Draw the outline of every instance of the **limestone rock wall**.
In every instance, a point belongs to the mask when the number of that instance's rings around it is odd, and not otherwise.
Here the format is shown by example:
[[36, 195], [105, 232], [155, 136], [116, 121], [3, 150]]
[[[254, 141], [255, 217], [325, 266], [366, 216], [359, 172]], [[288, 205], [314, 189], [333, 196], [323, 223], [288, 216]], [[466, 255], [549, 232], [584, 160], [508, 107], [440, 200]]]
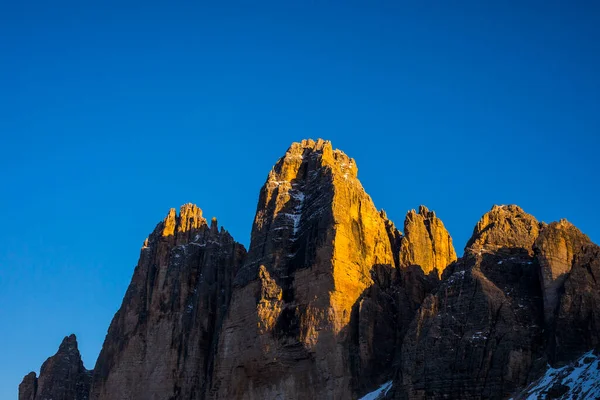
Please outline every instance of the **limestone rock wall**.
[[378, 211], [358, 180], [356, 162], [324, 140], [306, 140], [292, 145], [271, 170], [259, 195], [248, 254], [213, 218], [209, 225], [196, 205], [188, 204], [170, 212], [145, 241], [127, 293], [110, 326], [94, 371], [84, 369], [74, 336], [66, 337], [56, 354], [43, 364], [39, 378], [33, 372], [25, 376], [19, 388], [19, 400], [81, 400], [330, 399], [356, 399], [393, 379], [388, 399], [505, 399], [542, 375], [548, 364], [561, 367], [593, 349], [600, 349], [600, 249], [566, 219], [545, 225], [515, 205], [495, 206], [479, 220], [461, 258], [457, 258], [450, 235], [437, 215], [423, 206], [407, 213], [402, 234], [383, 211]]
[[91, 393], [91, 399], [129, 400], [174, 399], [204, 399], [211, 380], [214, 355], [222, 321], [230, 300], [233, 279], [245, 258], [245, 249], [224, 230], [219, 230], [215, 219], [209, 226], [196, 205], [187, 204], [181, 207], [179, 216], [173, 208], [144, 243], [137, 266], [121, 307], [113, 319], [95, 368]]
[[247, 263], [237, 278], [232, 301], [223, 329], [219, 348], [213, 395], [221, 399], [239, 398], [256, 399], [281, 397], [286, 399], [317, 398], [328, 399], [353, 397], [348, 345], [351, 314], [363, 292], [373, 284], [372, 270], [380, 264], [393, 269], [394, 257], [384, 220], [357, 179], [357, 167], [354, 161], [339, 150], [333, 150], [329, 141], [307, 141], [293, 144], [274, 167], [261, 191], [253, 228]]
[[538, 234], [538, 221], [516, 206], [496, 207], [484, 215], [477, 225], [463, 257], [452, 269], [435, 293], [426, 298], [411, 324], [403, 343], [401, 379], [397, 381], [396, 397], [414, 399], [460, 398], [464, 399], [505, 398], [518, 387], [526, 383], [539, 366], [535, 363], [543, 352], [542, 326], [543, 322], [541, 293], [532, 246]]
[[445, 268], [457, 259], [456, 253], [453, 246], [451, 237], [440, 219], [436, 217], [435, 212], [429, 210], [424, 206], [420, 206], [418, 213], [412, 210], [407, 214], [404, 225], [404, 236], [401, 242], [400, 255], [400, 266], [407, 267], [413, 265], [419, 265], [426, 275], [433, 271], [440, 277]]
[[550, 328], [554, 336], [549, 350], [551, 362], [558, 366], [563, 365], [574, 360], [582, 354], [592, 349], [600, 350], [600, 247], [592, 243], [587, 243], [574, 256], [571, 270], [564, 284], [563, 292], [559, 300], [558, 310], [555, 317], [554, 326]]
[[85, 370], [78, 348], [77, 341], [74, 334], [64, 338], [56, 354], [48, 359], [42, 364], [39, 377], [37, 377], [34, 371], [25, 376], [22, 382], [19, 386], [19, 400], [45, 400], [54, 399], [77, 400], [88, 400], [92, 371]]
[[583, 234], [574, 226], [566, 220], [562, 220], [559, 222], [555, 222], [543, 227], [541, 232], [535, 243], [534, 249], [540, 264], [540, 277], [542, 286], [544, 301], [544, 316], [547, 324], [552, 324], [560, 298], [562, 288], [571, 270], [574, 258], [577, 253], [581, 252], [584, 246], [590, 243], [589, 238]]

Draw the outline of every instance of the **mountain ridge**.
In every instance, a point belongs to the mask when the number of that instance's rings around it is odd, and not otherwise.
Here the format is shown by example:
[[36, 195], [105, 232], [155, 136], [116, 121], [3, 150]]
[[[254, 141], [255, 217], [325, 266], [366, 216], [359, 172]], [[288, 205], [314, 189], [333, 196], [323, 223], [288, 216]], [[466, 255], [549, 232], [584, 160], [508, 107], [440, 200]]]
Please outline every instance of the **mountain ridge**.
[[[248, 252], [212, 219], [210, 227], [198, 206], [185, 203], [178, 213], [173, 208], [143, 243], [139, 262], [120, 310], [116, 313], [89, 383], [89, 398], [157, 399], [278, 398], [356, 398], [393, 379], [387, 395], [396, 398], [482, 398], [506, 398], [543, 371], [542, 359], [570, 361], [589, 349], [575, 345], [598, 346], [598, 329], [585, 326], [591, 312], [595, 321], [599, 296], [579, 294], [577, 288], [597, 289], [594, 273], [586, 273], [588, 265], [598, 265], [597, 247], [567, 221], [544, 225], [515, 205], [495, 206], [479, 220], [461, 258], [457, 258], [450, 235], [437, 215], [423, 206], [407, 213], [402, 234], [382, 210], [378, 210], [358, 180], [356, 162], [325, 140], [295, 142], [273, 167], [261, 189]], [[35, 376], [26, 375], [18, 399], [38, 400]], [[576, 340], [563, 333], [560, 327], [574, 322], [579, 326]], [[423, 367], [431, 352], [452, 356]], [[476, 302], [466, 304], [461, 294], [466, 290]], [[437, 371], [442, 380], [428, 378], [428, 371]], [[556, 335], [541, 333], [543, 325]], [[554, 270], [566, 275], [556, 281]], [[458, 354], [466, 365], [459, 368]], [[510, 327], [518, 327], [517, 334], [510, 333]], [[88, 398], [76, 393], [70, 398]], [[58, 386], [65, 379], [57, 375]]]

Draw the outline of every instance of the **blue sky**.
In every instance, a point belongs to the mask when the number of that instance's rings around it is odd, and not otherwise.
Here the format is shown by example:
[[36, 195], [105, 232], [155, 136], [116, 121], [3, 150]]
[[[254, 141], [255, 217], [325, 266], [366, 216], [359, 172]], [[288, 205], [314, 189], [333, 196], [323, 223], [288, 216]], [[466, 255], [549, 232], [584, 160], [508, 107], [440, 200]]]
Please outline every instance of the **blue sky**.
[[16, 398], [19, 380], [56, 351], [63, 336], [76, 332], [86, 367], [92, 368], [110, 322], [122, 300], [145, 237], [171, 208], [193, 201], [247, 246], [259, 190], [271, 167], [293, 141], [323, 137], [357, 160], [361, 181], [377, 205], [401, 227], [406, 211], [424, 204], [435, 210], [452, 234], [459, 255], [479, 217], [495, 204], [515, 203], [545, 222], [566, 217], [598, 243], [600, 239], [599, 183], [600, 161], [600, 10], [596, 1], [492, 2], [358, 2], [338, 1], [231, 2], [220, 6], [203, 2], [83, 2], [45, 1], [11, 2], [0, 2], [0, 170], [4, 189], [0, 201], [0, 344], [0, 399]]

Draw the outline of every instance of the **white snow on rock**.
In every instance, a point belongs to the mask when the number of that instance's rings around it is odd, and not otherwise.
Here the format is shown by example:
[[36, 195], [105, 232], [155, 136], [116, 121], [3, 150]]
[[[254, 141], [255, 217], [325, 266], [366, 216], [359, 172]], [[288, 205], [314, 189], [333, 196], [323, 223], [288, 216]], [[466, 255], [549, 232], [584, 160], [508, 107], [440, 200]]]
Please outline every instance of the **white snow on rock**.
[[543, 376], [531, 384], [522, 392], [513, 398], [520, 399], [535, 400], [549, 398], [549, 391], [554, 388], [554, 399], [568, 400], [575, 399], [600, 399], [600, 358], [591, 351], [588, 351], [572, 364], [559, 368], [555, 368], [549, 367]]
[[285, 215], [293, 221], [293, 234], [296, 235], [299, 229], [299, 226], [305, 199], [306, 198], [305, 193], [298, 189], [294, 189], [289, 192], [291, 197], [293, 197], [298, 203], [294, 208], [292, 213], [286, 213]]
[[376, 390], [369, 393], [368, 393], [359, 399], [360, 400], [374, 400], [383, 399], [388, 392], [391, 388], [393, 382], [390, 380], [382, 385]]

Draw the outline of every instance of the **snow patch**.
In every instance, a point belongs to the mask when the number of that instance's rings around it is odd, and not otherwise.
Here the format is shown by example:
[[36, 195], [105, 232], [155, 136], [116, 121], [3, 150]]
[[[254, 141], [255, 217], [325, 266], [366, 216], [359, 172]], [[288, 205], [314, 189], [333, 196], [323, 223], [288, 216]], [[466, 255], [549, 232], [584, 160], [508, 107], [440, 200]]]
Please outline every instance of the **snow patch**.
[[464, 279], [465, 273], [467, 271], [463, 270], [461, 271], [459, 271], [452, 274], [448, 280], [448, 282], [447, 282], [449, 285], [454, 284], [457, 279]]
[[596, 399], [600, 398], [600, 357], [589, 351], [572, 364], [559, 368], [553, 368], [549, 366], [544, 375], [525, 389], [518, 397], [523, 399], [534, 400], [547, 397], [549, 391], [554, 387], [562, 386], [569, 389], [557, 399]]
[[387, 395], [388, 391], [391, 389], [393, 382], [390, 380], [382, 385], [377, 389], [376, 390], [369, 393], [368, 393], [359, 399], [360, 400], [372, 400], [383, 399], [385, 395]]
[[285, 215], [293, 221], [293, 234], [296, 235], [298, 231], [303, 208], [306, 196], [305, 193], [300, 190], [295, 189], [290, 192], [290, 196], [295, 199], [298, 203], [294, 208], [292, 213], [286, 213]]

